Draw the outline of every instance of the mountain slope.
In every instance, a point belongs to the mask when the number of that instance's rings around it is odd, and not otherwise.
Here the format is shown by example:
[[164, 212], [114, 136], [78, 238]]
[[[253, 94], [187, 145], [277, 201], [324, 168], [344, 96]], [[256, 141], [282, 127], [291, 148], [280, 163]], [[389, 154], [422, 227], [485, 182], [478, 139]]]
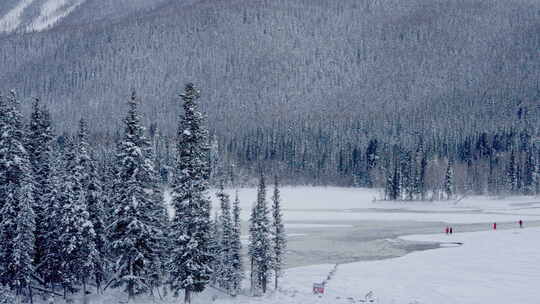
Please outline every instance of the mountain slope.
[[17, 2], [8, 2], [2, 11], [0, 11], [0, 32], [10, 33], [16, 31], [30, 32], [31, 31], [40, 31], [51, 28], [63, 18], [67, 16], [85, 1], [83, 0], [21, 0]]
[[167, 0], [94, 0], [90, 1], [82, 0], [3, 0], [3, 4], [0, 10], [0, 33], [23, 32], [41, 31], [50, 29], [61, 24], [73, 26], [74, 25], [91, 24], [106, 20], [107, 23], [129, 15], [133, 13], [157, 7]]
[[174, 99], [184, 82], [193, 81], [202, 87], [204, 104], [214, 131], [222, 137], [240, 136], [257, 128], [273, 128], [277, 121], [291, 129], [301, 128], [304, 121], [343, 126], [361, 125], [351, 137], [354, 141], [370, 132], [389, 135], [406, 129], [408, 133], [427, 125], [435, 132], [452, 132], [456, 127], [471, 131], [497, 128], [511, 123], [518, 108], [527, 103], [537, 114], [540, 38], [539, 4], [535, 1], [516, 0], [388, 1], [284, 0], [163, 1], [148, 7], [145, 1], [115, 2], [102, 0], [85, 2], [49, 31], [7, 36], [0, 40], [0, 55], [4, 68], [0, 73], [0, 83], [4, 89], [15, 88], [24, 96], [39, 96], [54, 106], [53, 113], [64, 118], [61, 128], [71, 126], [81, 111], [103, 130], [112, 130], [131, 88], [136, 88], [143, 100], [147, 119], [158, 122], [162, 129], [173, 131], [176, 118]]

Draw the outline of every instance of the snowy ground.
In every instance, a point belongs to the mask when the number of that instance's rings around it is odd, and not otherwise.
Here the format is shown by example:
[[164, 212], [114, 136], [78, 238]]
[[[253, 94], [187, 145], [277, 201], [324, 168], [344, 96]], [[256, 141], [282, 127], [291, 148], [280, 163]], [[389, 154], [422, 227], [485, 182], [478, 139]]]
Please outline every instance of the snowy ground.
[[12, 8], [4, 15], [0, 15], [0, 32], [11, 32], [18, 29], [23, 22], [22, 18], [28, 8], [29, 8], [33, 5], [39, 5], [39, 14], [35, 16], [31, 16], [31, 19], [25, 29], [27, 31], [43, 31], [55, 25], [58, 21], [71, 13], [75, 9], [82, 4], [86, 0], [43, 0], [39, 1], [33, 0], [21, 0], [16, 6]]
[[[540, 234], [540, 228], [534, 228], [460, 233], [449, 236], [443, 234], [406, 236], [402, 239], [408, 240], [446, 243], [448, 247], [440, 249], [416, 252], [398, 258], [375, 261], [359, 262], [339, 265], [336, 272], [326, 285], [326, 293], [321, 296], [311, 294], [311, 287], [314, 282], [321, 282], [335, 265], [328, 264], [316, 265], [289, 269], [282, 281], [279, 293], [273, 291], [264, 297], [254, 298], [242, 295], [234, 299], [211, 290], [195, 297], [194, 303], [261, 303], [265, 304], [302, 303], [364, 303], [366, 293], [372, 292], [375, 296], [374, 303], [385, 304], [422, 304], [426, 303], [451, 304], [475, 304], [479, 303], [502, 304], [510, 303], [537, 304], [540, 297], [540, 245], [538, 241]], [[90, 297], [86, 303], [91, 304], [119, 303], [118, 299], [126, 296], [119, 294], [110, 294], [100, 300]], [[138, 303], [182, 303], [179, 299], [169, 298], [165, 300], [151, 299], [139, 299]], [[463, 243], [458, 245], [452, 243]]]
[[[447, 226], [452, 226], [455, 232], [479, 231], [490, 229], [493, 222], [497, 222], [500, 228], [514, 228], [519, 218], [531, 226], [540, 225], [540, 199], [529, 197], [509, 197], [505, 198], [481, 197], [467, 197], [454, 201], [430, 202], [392, 202], [378, 201], [380, 194], [377, 190], [353, 188], [325, 187], [283, 187], [281, 191], [285, 222], [288, 232], [298, 235], [289, 241], [288, 267], [294, 267], [327, 263], [342, 263], [398, 257], [414, 251], [437, 248], [438, 244], [427, 244], [409, 240], [395, 239], [401, 235], [439, 233]], [[250, 209], [256, 197], [256, 188], [239, 189], [243, 220], [247, 221]], [[214, 211], [219, 207], [214, 195]], [[232, 197], [235, 191], [228, 190]], [[271, 187], [267, 190], [270, 197]]]
[[[508, 197], [503, 199], [499, 198], [473, 196], [464, 198], [458, 201], [426, 202], [394, 202], [378, 201], [380, 194], [377, 190], [356, 188], [322, 187], [285, 187], [280, 190], [288, 221], [314, 221], [377, 220], [401, 220], [427, 222], [470, 223], [484, 223], [514, 221], [518, 215], [523, 220], [540, 220], [540, 200], [529, 197]], [[242, 216], [245, 221], [249, 218], [249, 211], [256, 197], [256, 189], [252, 188], [239, 189], [239, 196], [242, 208]], [[214, 208], [219, 207], [214, 195]], [[228, 190], [229, 194], [234, 198], [234, 190]], [[271, 195], [271, 188], [267, 191]]]
[[441, 249], [415, 252], [399, 258], [376, 261], [341, 264], [332, 280], [327, 284], [327, 294], [319, 299], [309, 293], [310, 284], [317, 279], [322, 280], [322, 274], [329, 270], [331, 265], [309, 266], [289, 270], [284, 281], [284, 289], [291, 293], [297, 290], [297, 296], [283, 302], [290, 303], [351, 303], [350, 297], [358, 302], [370, 291], [376, 295], [379, 303], [435, 303], [442, 304], [491, 303], [538, 303], [540, 296], [540, 245], [538, 241], [540, 234], [540, 228], [521, 229], [459, 233], [452, 236], [441, 234], [407, 236], [406, 240], [437, 242], [459, 242], [464, 244]]
[[[456, 202], [383, 202], [374, 200], [379, 194], [374, 190], [325, 187], [286, 187], [281, 190], [286, 226], [290, 237], [289, 241], [288, 266], [281, 290], [260, 298], [241, 296], [231, 299], [214, 290], [209, 290], [195, 299], [195, 303], [325, 303], [362, 303], [367, 292], [372, 291], [380, 304], [467, 303], [538, 303], [540, 291], [537, 287], [540, 280], [540, 198], [526, 197], [510, 197], [503, 199], [483, 197], [468, 197]], [[102, 297], [89, 297], [85, 303], [80, 299], [74, 303], [99, 304], [119, 303], [119, 299], [125, 300], [125, 295], [117, 291]], [[240, 189], [239, 193], [243, 210], [242, 217], [247, 221], [250, 208], [256, 196], [256, 189]], [[311, 294], [312, 284], [323, 280], [337, 263], [341, 264], [326, 287], [327, 293], [321, 297]], [[141, 298], [138, 303], [181, 303], [181, 300], [168, 297], [164, 300]], [[450, 236], [441, 233], [446, 226], [452, 226], [457, 233]], [[516, 229], [518, 219], [524, 220], [526, 229]], [[491, 230], [491, 223], [498, 222], [498, 231]], [[214, 210], [217, 210], [217, 201], [214, 197]]]

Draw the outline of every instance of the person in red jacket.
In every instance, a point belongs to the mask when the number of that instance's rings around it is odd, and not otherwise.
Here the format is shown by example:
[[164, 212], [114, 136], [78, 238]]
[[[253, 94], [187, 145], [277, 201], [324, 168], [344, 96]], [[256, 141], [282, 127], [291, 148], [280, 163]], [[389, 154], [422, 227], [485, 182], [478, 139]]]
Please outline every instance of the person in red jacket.
[[447, 226], [445, 230], [445, 232], [448, 236], [449, 232], [449, 227]]
[[496, 230], [497, 228], [497, 223], [495, 223], [497, 222], [493, 223], [493, 230]]

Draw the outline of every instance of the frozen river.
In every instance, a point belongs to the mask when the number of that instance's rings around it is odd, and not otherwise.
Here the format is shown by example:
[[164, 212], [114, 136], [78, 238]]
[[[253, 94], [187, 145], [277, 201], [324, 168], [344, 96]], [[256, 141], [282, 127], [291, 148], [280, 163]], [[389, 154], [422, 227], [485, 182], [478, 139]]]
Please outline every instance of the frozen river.
[[[439, 243], [432, 243], [409, 241], [396, 238], [403, 235], [442, 233], [448, 224], [441, 222], [395, 221], [377, 221], [327, 221], [323, 222], [303, 221], [288, 222], [287, 230], [290, 235], [288, 245], [287, 268], [307, 265], [344, 263], [368, 260], [376, 260], [402, 256], [412, 251], [425, 250], [439, 248]], [[466, 232], [487, 230], [491, 229], [491, 224], [480, 223], [478, 224], [451, 224], [455, 232]], [[515, 222], [506, 223], [500, 222], [497, 229], [516, 228]], [[540, 226], [540, 221], [527, 222], [527, 226]]]
[[[442, 233], [447, 226], [452, 226], [455, 232], [467, 232], [489, 230], [493, 222], [498, 222], [498, 229], [515, 228], [519, 219], [523, 220], [527, 226], [540, 226], [540, 198], [528, 197], [472, 197], [460, 198], [454, 201], [430, 202], [416, 202], [402, 201], [394, 202], [378, 201], [379, 191], [371, 189], [328, 187], [283, 187], [281, 191], [284, 218], [289, 236], [287, 263], [288, 268], [307, 265], [340, 263], [398, 257], [413, 251], [433, 249], [439, 247], [439, 243], [432, 243], [408, 241], [396, 238], [405, 235]], [[239, 189], [242, 212], [244, 234], [247, 234], [248, 220], [251, 207], [256, 197], [256, 189], [252, 188]], [[214, 211], [219, 205], [214, 197]], [[228, 190], [229, 194], [234, 198], [234, 190]]]
[[[366, 260], [375, 260], [402, 256], [413, 251], [439, 248], [439, 243], [407, 241], [397, 238], [404, 235], [442, 233], [447, 226], [452, 226], [455, 232], [467, 232], [487, 230], [491, 229], [493, 222], [498, 222], [498, 229], [515, 228], [519, 219], [523, 220], [527, 226], [540, 226], [540, 198], [528, 197], [472, 197], [460, 198], [454, 201], [430, 202], [415, 202], [403, 201], [393, 202], [377, 201], [380, 194], [377, 190], [369, 189], [329, 187], [284, 187], [281, 192], [284, 217], [289, 238], [287, 262], [287, 268], [308, 265], [342, 263]], [[256, 196], [256, 188], [239, 189], [244, 229], [246, 234], [250, 209]], [[214, 200], [214, 211], [219, 204]], [[230, 190], [231, 197], [234, 197], [234, 191]]]

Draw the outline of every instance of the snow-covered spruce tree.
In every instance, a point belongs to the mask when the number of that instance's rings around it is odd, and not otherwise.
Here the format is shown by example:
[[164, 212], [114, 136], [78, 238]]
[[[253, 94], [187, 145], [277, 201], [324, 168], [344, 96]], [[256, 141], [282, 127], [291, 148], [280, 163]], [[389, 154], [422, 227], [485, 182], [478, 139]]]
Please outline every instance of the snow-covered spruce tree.
[[230, 196], [224, 191], [224, 182], [223, 179], [220, 183], [219, 190], [216, 195], [220, 202], [220, 209], [219, 224], [221, 227], [220, 251], [219, 256], [220, 272], [217, 274], [219, 287], [231, 292], [231, 282], [233, 275], [233, 271], [231, 257], [232, 247], [231, 249], [232, 235], [232, 229]]
[[508, 191], [513, 194], [516, 194], [518, 190], [519, 186], [518, 176], [519, 172], [518, 166], [517, 162], [516, 149], [512, 148], [510, 155], [510, 156], [506, 170], [506, 182]]
[[161, 197], [156, 194], [157, 176], [154, 170], [150, 145], [144, 134], [144, 129], [141, 125], [141, 119], [137, 107], [137, 98], [134, 91], [128, 103], [128, 112], [124, 120], [124, 132], [122, 140], [118, 143], [116, 155], [116, 174], [114, 190], [115, 194], [112, 204], [114, 206], [112, 222], [109, 228], [110, 248], [114, 263], [114, 286], [123, 287], [128, 294], [128, 301], [134, 300], [135, 295], [150, 291], [157, 279], [162, 273], [161, 256], [165, 254], [163, 245], [165, 236], [161, 217], [164, 211], [157, 211], [164, 207]]
[[419, 200], [424, 200], [426, 192], [426, 179], [425, 181], [427, 166], [427, 156], [424, 147], [423, 139], [421, 137], [416, 151], [416, 157], [415, 162], [416, 160], [415, 184], [414, 191], [417, 195]]
[[[35, 246], [35, 251], [34, 262], [36, 266], [42, 265], [45, 247], [45, 239], [47, 234], [45, 221], [46, 215], [47, 198], [52, 190], [51, 178], [50, 177], [52, 157], [52, 146], [53, 136], [50, 115], [47, 109], [40, 105], [39, 99], [35, 99], [32, 108], [26, 142], [26, 149], [27, 149], [33, 177], [33, 202], [32, 206], [36, 215]], [[37, 271], [42, 276], [42, 271], [38, 267]]]
[[171, 248], [170, 231], [170, 220], [165, 206], [165, 202], [163, 190], [159, 183], [160, 179], [155, 161], [153, 162], [155, 175], [151, 182], [149, 185], [150, 192], [151, 192], [154, 204], [149, 207], [149, 219], [152, 225], [159, 233], [156, 237], [156, 243], [154, 249], [157, 253], [157, 257], [150, 266], [151, 272], [149, 277], [150, 279], [149, 285], [150, 284], [152, 295], [155, 288], [158, 288], [164, 284], [168, 276], [167, 265], [169, 261]]
[[212, 261], [211, 266], [212, 272], [209, 283], [213, 286], [217, 286], [220, 279], [221, 270], [222, 264], [221, 265], [222, 259], [220, 258], [221, 250], [221, 237], [222, 237], [220, 220], [217, 212], [214, 213], [214, 218], [211, 222], [209, 246], [209, 250], [212, 256]]
[[269, 216], [269, 211], [266, 199], [266, 188], [263, 174], [261, 175], [258, 187], [257, 200], [253, 208], [250, 221], [250, 232], [249, 255], [251, 259], [251, 264], [252, 294], [259, 295], [259, 288], [262, 293], [266, 293], [268, 281], [270, 280], [273, 263], [273, 256], [271, 240], [271, 226]]
[[212, 255], [210, 251], [210, 201], [207, 193], [209, 188], [208, 139], [208, 132], [203, 123], [203, 115], [199, 111], [197, 101], [200, 96], [199, 91], [191, 83], [186, 85], [184, 92], [180, 95], [183, 102], [184, 115], [180, 119], [177, 137], [177, 156], [175, 164], [175, 175], [172, 187], [172, 195], [175, 212], [171, 229], [172, 248], [171, 250], [170, 273], [171, 287], [176, 295], [183, 289], [185, 302], [190, 304], [192, 292], [200, 292], [204, 290], [209, 282], [211, 274]]
[[448, 161], [444, 182], [444, 193], [446, 194], [446, 198], [449, 200], [453, 199], [455, 192], [454, 177], [454, 173], [453, 162], [450, 158]]
[[401, 167], [400, 165], [397, 161], [394, 165], [394, 169], [392, 177], [391, 186], [391, 192], [390, 199], [393, 200], [397, 200], [401, 199], [402, 189], [402, 180]]
[[277, 176], [275, 176], [274, 186], [274, 190], [272, 198], [272, 242], [274, 258], [273, 265], [274, 274], [274, 278], [275, 282], [274, 287], [277, 291], [278, 285], [278, 278], [282, 276], [282, 271], [285, 260], [284, 260], [286, 252], [287, 240], [283, 220], [283, 216], [281, 210], [281, 198], [279, 188], [279, 181]]
[[252, 296], [256, 295], [260, 287], [258, 283], [257, 266], [255, 259], [254, 251], [255, 247], [252, 240], [255, 240], [256, 234], [256, 228], [255, 224], [257, 220], [257, 205], [258, 204], [254, 203], [251, 210], [249, 221], [249, 235], [248, 252], [250, 268], [250, 292]]
[[536, 150], [536, 156], [534, 157], [535, 161], [535, 164], [533, 174], [533, 182], [535, 190], [534, 194], [539, 196], [540, 192], [540, 147], [537, 147]]
[[393, 200], [395, 199], [394, 194], [394, 190], [395, 188], [393, 182], [394, 181], [393, 176], [393, 168], [392, 170], [390, 161], [388, 161], [386, 166], [382, 168], [383, 174], [384, 178], [385, 176], [384, 191], [384, 199], [387, 200]]
[[[119, 166], [116, 162], [116, 152], [108, 153], [104, 154], [99, 164], [99, 168], [101, 188], [103, 194], [102, 199], [104, 207], [105, 221], [105, 227], [109, 227], [114, 220], [114, 212], [115, 208], [114, 203], [114, 198], [116, 195], [115, 187], [119, 184], [116, 178], [118, 175], [118, 168]], [[106, 229], [107, 239], [110, 231]], [[106, 248], [107, 252], [108, 252], [110, 256], [110, 248]], [[119, 143], [116, 147], [115, 151], [118, 151]]]
[[28, 154], [23, 143], [26, 135], [23, 127], [19, 101], [13, 91], [7, 99], [0, 96], [0, 212], [1, 216], [0, 221], [0, 285], [7, 285], [19, 294], [28, 292], [31, 294], [30, 286], [34, 272], [33, 258], [34, 248], [35, 215], [32, 208], [33, 202], [33, 179]]
[[536, 161], [535, 157], [536, 152], [534, 151], [533, 146], [526, 151], [523, 177], [523, 193], [527, 195], [531, 195], [535, 194], [536, 182]]
[[371, 188], [374, 184], [374, 179], [372, 170], [377, 166], [379, 157], [378, 154], [378, 143], [377, 139], [370, 139], [370, 140], [366, 149], [365, 155], [366, 163], [366, 172], [365, 185]]
[[65, 167], [63, 173], [61, 189], [62, 201], [62, 214], [60, 215], [59, 222], [61, 229], [59, 235], [59, 244], [61, 252], [62, 264], [63, 283], [64, 291], [73, 292], [78, 284], [82, 284], [84, 292], [86, 292], [86, 287], [89, 279], [93, 277], [96, 264], [99, 258], [99, 254], [96, 249], [95, 242], [96, 236], [87, 207], [86, 198], [82, 184], [83, 168], [80, 164], [77, 149], [77, 145], [72, 138], [66, 138], [63, 163]]
[[170, 234], [170, 220], [165, 205], [165, 201], [163, 189], [160, 184], [159, 167], [158, 163], [155, 160], [155, 152], [152, 146], [148, 151], [149, 158], [153, 167], [154, 172], [150, 180], [149, 178], [147, 192], [151, 194], [152, 200], [153, 203], [148, 206], [147, 217], [150, 222], [150, 225], [156, 229], [159, 232], [156, 236], [156, 241], [154, 249], [157, 255], [150, 266], [151, 271], [149, 275], [151, 292], [153, 295], [154, 289], [158, 288], [164, 284], [168, 276], [167, 269], [167, 265], [169, 261], [171, 245]]
[[44, 240], [44, 256], [39, 268], [42, 277], [47, 286], [54, 290], [56, 285], [63, 283], [64, 278], [62, 270], [63, 255], [60, 238], [63, 228], [61, 224], [62, 216], [64, 212], [64, 201], [65, 197], [63, 194], [63, 170], [65, 169], [62, 148], [58, 147], [53, 153], [50, 179], [51, 187], [51, 191], [46, 198], [46, 210], [43, 221], [44, 221], [46, 234]]
[[412, 200], [415, 193], [415, 189], [416, 177], [415, 175], [416, 171], [415, 165], [409, 152], [403, 152], [401, 155], [401, 175], [402, 193], [403, 199], [408, 200]]
[[235, 200], [233, 204], [232, 217], [231, 245], [231, 266], [233, 271], [231, 280], [230, 285], [232, 295], [234, 296], [238, 294], [241, 288], [242, 279], [244, 278], [241, 250], [242, 252], [241, 236], [240, 201], [238, 195], [238, 191], [236, 191]]
[[83, 118], [79, 122], [79, 127], [77, 137], [77, 144], [78, 164], [81, 170], [81, 190], [85, 200], [90, 222], [91, 222], [95, 233], [94, 243], [97, 254], [94, 261], [93, 275], [98, 292], [99, 291], [108, 271], [108, 262], [106, 248], [105, 216], [104, 212], [103, 195], [95, 161], [92, 156], [92, 151], [88, 142], [88, 128]]

